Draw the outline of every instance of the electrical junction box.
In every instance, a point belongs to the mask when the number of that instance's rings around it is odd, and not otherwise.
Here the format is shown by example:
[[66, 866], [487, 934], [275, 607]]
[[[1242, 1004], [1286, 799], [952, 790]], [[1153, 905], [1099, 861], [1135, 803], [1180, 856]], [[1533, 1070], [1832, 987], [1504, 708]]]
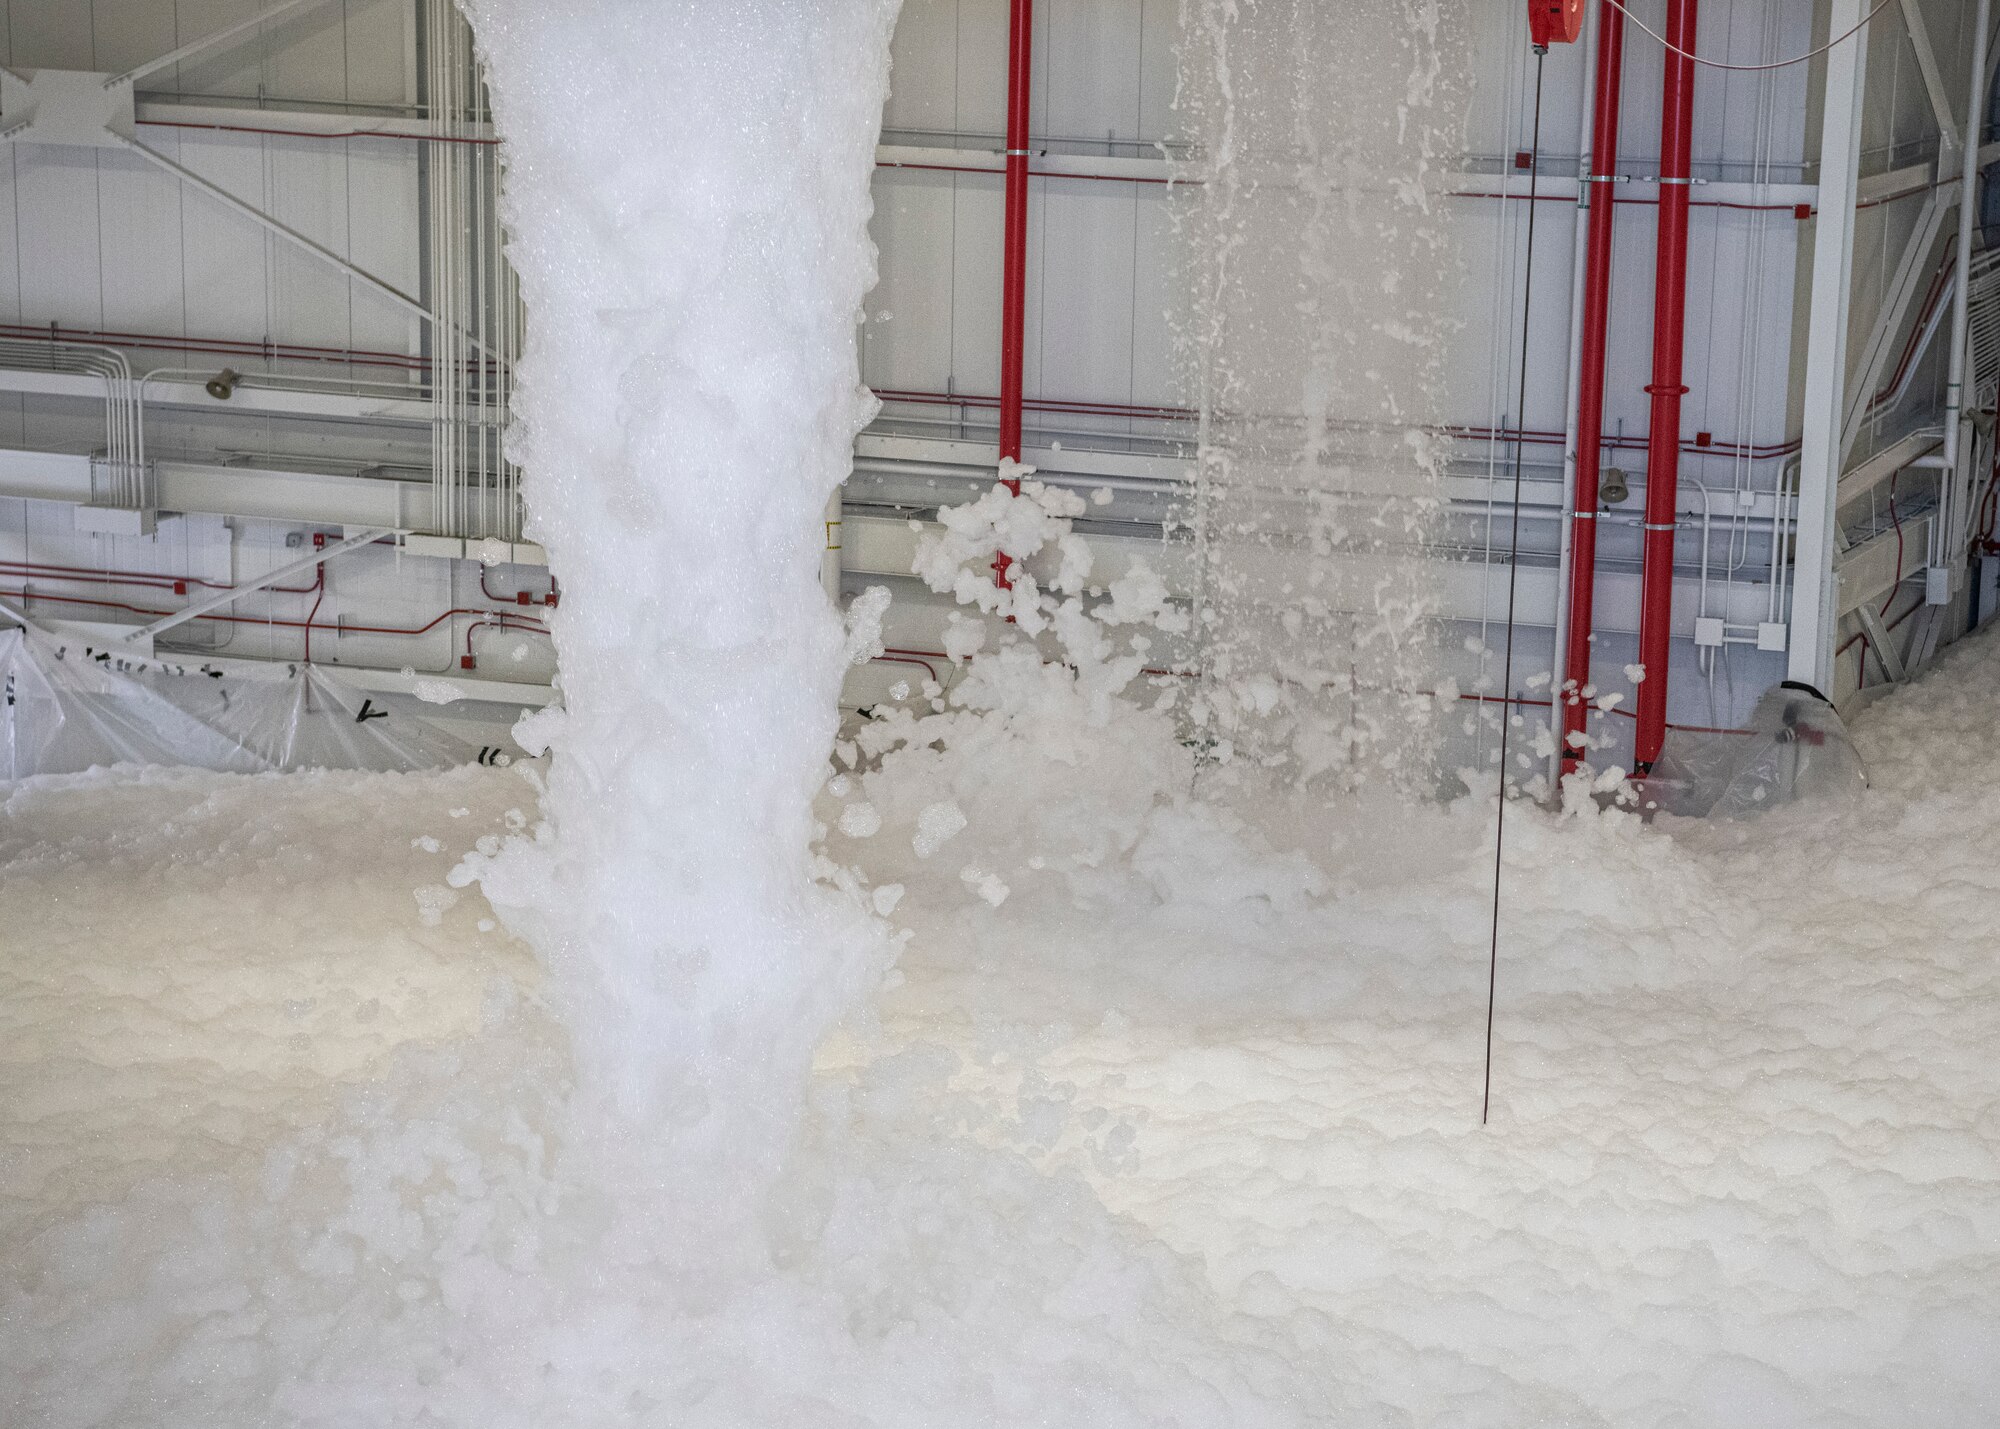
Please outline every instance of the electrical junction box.
[[1935, 606], [1942, 606], [1950, 603], [1952, 593], [1951, 571], [1949, 567], [1931, 566], [1925, 571], [1925, 604]]
[[1697, 617], [1694, 623], [1694, 642], [1698, 648], [1719, 648], [1724, 642], [1724, 621], [1717, 617]]
[[1761, 651], [1782, 652], [1788, 648], [1788, 628], [1783, 622], [1760, 622], [1757, 628], [1756, 648]]

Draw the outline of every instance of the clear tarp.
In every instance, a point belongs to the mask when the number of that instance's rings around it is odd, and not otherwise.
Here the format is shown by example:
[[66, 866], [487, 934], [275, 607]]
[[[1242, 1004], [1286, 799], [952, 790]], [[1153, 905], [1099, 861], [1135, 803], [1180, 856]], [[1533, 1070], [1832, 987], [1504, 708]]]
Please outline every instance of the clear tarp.
[[4, 721], [0, 721], [0, 779], [69, 772], [118, 763], [185, 765], [239, 772], [319, 768], [410, 771], [470, 762], [492, 754], [412, 714], [408, 698], [366, 694], [308, 664], [274, 664], [267, 670], [225, 672], [201, 662], [129, 655], [77, 637], [19, 628], [0, 630], [0, 688], [4, 688]]
[[1802, 800], [1842, 800], [1858, 794], [1867, 784], [1861, 759], [1833, 705], [1809, 686], [1788, 682], [1765, 692], [1745, 732], [1671, 731], [1648, 783], [1651, 798], [1667, 813], [1699, 817], [1742, 818], [1773, 806]]

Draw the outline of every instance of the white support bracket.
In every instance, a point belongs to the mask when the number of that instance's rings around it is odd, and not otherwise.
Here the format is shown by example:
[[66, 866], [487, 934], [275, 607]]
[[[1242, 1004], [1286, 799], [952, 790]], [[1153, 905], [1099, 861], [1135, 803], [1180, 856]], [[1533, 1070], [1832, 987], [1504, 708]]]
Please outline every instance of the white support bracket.
[[371, 528], [268, 571], [251, 581], [217, 593], [149, 624], [136, 628], [125, 636], [127, 642], [136, 642], [155, 637], [166, 630], [200, 617], [241, 597], [299, 572], [313, 568], [345, 552], [373, 542], [386, 535], [398, 534], [394, 528]]
[[1958, 124], [1953, 116], [1940, 71], [1918, 0], [1901, 0], [1901, 7], [1911, 44], [1940, 133], [1940, 168], [1958, 153], [1961, 141]]

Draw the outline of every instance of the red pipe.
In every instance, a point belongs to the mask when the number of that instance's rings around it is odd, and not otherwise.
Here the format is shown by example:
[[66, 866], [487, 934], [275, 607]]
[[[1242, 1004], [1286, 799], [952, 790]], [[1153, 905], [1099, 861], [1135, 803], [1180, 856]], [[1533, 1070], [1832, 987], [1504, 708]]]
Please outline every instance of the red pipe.
[[136, 120], [139, 127], [156, 127], [307, 139], [330, 142], [353, 139], [376, 139], [426, 143], [456, 144], [479, 147], [498, 147], [500, 140], [377, 130], [354, 130], [334, 132], [178, 121]]
[[[1197, 415], [1193, 409], [1161, 405], [1127, 404], [1065, 399], [1023, 399], [1022, 410], [1056, 414], [1183, 422]], [[1416, 429], [1454, 439], [1511, 444], [1517, 440], [1533, 445], [1567, 445], [1568, 437], [1564, 431], [1461, 425], [1428, 425]], [[1767, 460], [1793, 455], [1801, 449], [1797, 439], [1781, 443], [1760, 445], [1715, 439], [1707, 433], [1680, 443], [1683, 451], [1696, 455]], [[1000, 398], [981, 394], [876, 388], [873, 393], [885, 403], [997, 410]], [[1602, 437], [1603, 449], [1646, 450], [1649, 442], [1644, 437]]]
[[1009, 68], [1005, 184], [999, 454], [1002, 459], [1020, 460], [1021, 450], [1028, 200], [1028, 163], [1033, 0], [1012, 0], [1009, 39]]
[[315, 568], [315, 583], [316, 597], [312, 607], [307, 616], [304, 628], [304, 664], [312, 664], [312, 631], [326, 593], [325, 576], [326, 564], [323, 560]]
[[1661, 163], [1654, 340], [1644, 534], [1639, 655], [1644, 677], [1638, 687], [1635, 772], [1642, 777], [1650, 773], [1664, 743], [1667, 705], [1677, 493], [1683, 378], [1694, 67], [1688, 55], [1695, 51], [1698, 0], [1668, 0], [1661, 140]]
[[[418, 355], [369, 350], [333, 348], [258, 340], [226, 339], [65, 328], [55, 323], [43, 325], [0, 324], [0, 336], [16, 339], [90, 343], [141, 350], [193, 351], [216, 355], [249, 357], [270, 360], [329, 362], [344, 365], [391, 367], [413, 372], [427, 372], [431, 367], [430, 359]], [[491, 365], [491, 359], [472, 358], [461, 364], [466, 371], [475, 373]]]
[[1619, 149], [1624, 26], [1623, 9], [1608, 0], [1600, 5], [1591, 173], [1586, 179], [1589, 210], [1582, 334], [1568, 619], [1561, 727], [1563, 770], [1572, 772], [1581, 754], [1581, 742], [1570, 737], [1584, 734], [1586, 721], [1585, 688], [1591, 685], [1591, 661], [1607, 339], [1615, 209], [1611, 200]]
[[[0, 576], [16, 578], [47, 578], [78, 582], [101, 580], [105, 582], [173, 590], [177, 594], [185, 594], [186, 587], [195, 586], [213, 590], [231, 590], [236, 588], [232, 583], [210, 581], [190, 576], [180, 576], [143, 572], [122, 572], [100, 568], [88, 568], [6, 561], [0, 561]], [[265, 584], [256, 588], [261, 592], [281, 594], [307, 594], [317, 589], [314, 585], [295, 587]]]
[[[1027, 250], [1029, 127], [1033, 0], [1012, 0], [1009, 31], [1008, 92], [1003, 243], [1003, 276], [998, 455], [1003, 463], [1021, 459], [1025, 298]], [[1013, 561], [1005, 552], [996, 552], [993, 565], [996, 582], [1003, 590], [1011, 587], [1008, 571]], [[1003, 476], [1002, 482], [1015, 497], [1020, 494], [1020, 480]]]

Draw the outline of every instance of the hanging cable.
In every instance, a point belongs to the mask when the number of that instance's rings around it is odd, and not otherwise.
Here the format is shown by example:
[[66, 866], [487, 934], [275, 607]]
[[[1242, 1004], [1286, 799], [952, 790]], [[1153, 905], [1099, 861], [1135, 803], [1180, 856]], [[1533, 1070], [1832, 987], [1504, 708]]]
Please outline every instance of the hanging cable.
[[1520, 365], [1516, 412], [1510, 533], [1499, 752], [1499, 784], [1497, 794], [1488, 995], [1481, 1117], [1482, 1127], [1489, 1117], [1497, 973], [1497, 962], [1510, 728], [1514, 715], [1510, 704], [1517, 601], [1520, 519], [1526, 425], [1525, 410], [1531, 327], [1533, 266], [1539, 170], [1539, 148], [1546, 46], [1536, 46], [1534, 99], [1529, 164], [1528, 220], [1524, 248]]
[[1755, 64], [1739, 64], [1707, 59], [1675, 45], [1643, 22], [1620, 0], [1605, 0], [1622, 13], [1636, 26], [1669, 50], [1696, 64], [1711, 68], [1732, 71], [1764, 71], [1780, 69], [1810, 61], [1858, 34], [1894, 1], [1882, 0], [1850, 30], [1807, 53], [1779, 61]]

